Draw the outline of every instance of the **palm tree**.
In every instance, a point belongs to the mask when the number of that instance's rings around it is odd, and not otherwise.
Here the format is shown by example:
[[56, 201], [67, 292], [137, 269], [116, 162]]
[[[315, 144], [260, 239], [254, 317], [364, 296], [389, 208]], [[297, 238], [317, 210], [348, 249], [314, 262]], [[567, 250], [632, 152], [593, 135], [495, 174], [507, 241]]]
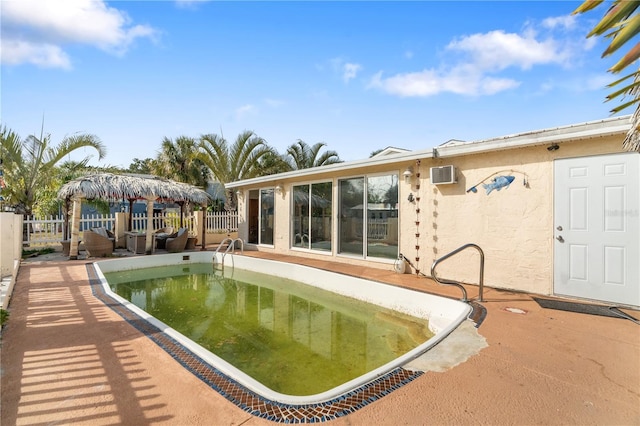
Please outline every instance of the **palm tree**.
[[138, 158], [133, 158], [133, 159], [127, 170], [129, 173], [144, 174], [153, 174], [153, 170], [157, 169], [156, 160], [151, 158], [140, 159]]
[[259, 161], [259, 170], [258, 175], [263, 176], [281, 173], [291, 171], [292, 167], [286, 157], [273, 150], [273, 151], [262, 156]]
[[174, 180], [181, 182], [188, 183], [201, 188], [206, 189], [208, 178], [208, 171], [206, 166], [201, 160], [197, 158], [198, 148], [198, 142], [193, 138], [185, 136], [179, 136], [174, 141], [165, 137], [162, 142], [160, 151], [155, 162], [151, 163], [156, 174]]
[[[200, 149], [198, 157], [209, 169], [213, 178], [223, 185], [234, 181], [256, 177], [260, 174], [260, 158], [273, 153], [273, 149], [267, 145], [266, 141], [256, 135], [251, 131], [244, 131], [238, 135], [234, 143], [230, 146], [224, 137], [214, 134], [207, 134], [201, 136], [199, 145]], [[225, 208], [229, 210], [235, 210], [237, 205], [234, 190], [227, 190]]]
[[[603, 36], [611, 41], [601, 57], [606, 57], [614, 53], [640, 32], [640, 14], [637, 13], [640, 6], [640, 0], [614, 0], [611, 6], [600, 21], [586, 37]], [[611, 110], [613, 114], [617, 113], [632, 105], [637, 105], [632, 118], [632, 125], [623, 142], [623, 147], [630, 151], [640, 151], [640, 97], [640, 69], [630, 74], [609, 84], [608, 87], [620, 86], [624, 81], [624, 86], [607, 96], [607, 101], [620, 97], [631, 96], [631, 100], [624, 102]], [[640, 58], [640, 42], [638, 42], [612, 67], [608, 71], [614, 74], [619, 73]], [[604, 0], [585, 0], [572, 14], [584, 13], [593, 9], [600, 5]]]
[[320, 155], [320, 150], [327, 145], [321, 142], [316, 143], [312, 146], [310, 146], [305, 142], [299, 139], [296, 143], [288, 147], [287, 152], [289, 163], [294, 170], [298, 170], [332, 164], [341, 162], [337, 152], [331, 150], [327, 151]]
[[[89, 147], [95, 148], [101, 160], [106, 154], [106, 148], [97, 136], [90, 134], [77, 134], [65, 137], [57, 146], [51, 146], [51, 138], [49, 134], [38, 137], [31, 135], [24, 141], [14, 132], [5, 127], [0, 129], [1, 157], [6, 165], [5, 176], [7, 187], [3, 190], [9, 204], [14, 206], [17, 213], [28, 215], [32, 213], [39, 194], [43, 194], [59, 183], [56, 177], [56, 165], [71, 153], [80, 148]], [[87, 156], [79, 162], [86, 165], [91, 156]]]

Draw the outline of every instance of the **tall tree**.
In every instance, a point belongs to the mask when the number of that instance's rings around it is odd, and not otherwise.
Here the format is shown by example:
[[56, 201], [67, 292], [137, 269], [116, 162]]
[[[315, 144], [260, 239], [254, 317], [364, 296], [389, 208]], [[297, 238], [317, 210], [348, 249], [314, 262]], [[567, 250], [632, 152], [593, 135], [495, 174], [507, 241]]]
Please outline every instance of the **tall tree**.
[[260, 158], [259, 163], [258, 169], [259, 169], [258, 175], [263, 176], [275, 174], [290, 171], [293, 169], [285, 156], [278, 153], [274, 150], [264, 155]]
[[298, 170], [332, 164], [341, 162], [341, 161], [336, 151], [328, 150], [321, 154], [319, 153], [326, 145], [325, 143], [319, 142], [311, 146], [299, 139], [298, 141], [287, 148], [287, 158], [293, 170]]
[[174, 141], [165, 137], [162, 142], [160, 151], [156, 159], [152, 164], [153, 170], [158, 175], [181, 182], [188, 183], [206, 189], [209, 175], [207, 167], [202, 160], [198, 158], [198, 142], [193, 138], [185, 136], [179, 136]]
[[157, 161], [151, 158], [147, 158], [143, 159], [133, 158], [133, 159], [127, 170], [129, 173], [144, 174], [153, 174], [153, 169], [154, 171], [157, 167], [155, 163]]
[[[214, 134], [201, 135], [199, 144], [200, 150], [198, 157], [209, 169], [213, 178], [223, 185], [234, 181], [256, 177], [260, 174], [260, 159], [266, 155], [273, 154], [273, 149], [269, 147], [265, 140], [257, 136], [251, 131], [244, 131], [238, 135], [234, 143], [230, 145], [224, 137]], [[236, 196], [233, 190], [226, 190], [226, 198], [225, 209], [232, 210], [237, 209]]]
[[[588, 33], [586, 37], [603, 36], [610, 40], [609, 44], [601, 57], [606, 57], [617, 51], [640, 32], [640, 15], [638, 11], [640, 0], [614, 0], [609, 8], [597, 25]], [[613, 109], [610, 111], [615, 114], [631, 106], [636, 105], [636, 109], [632, 118], [632, 125], [623, 142], [623, 147], [630, 151], [640, 151], [640, 69], [628, 75], [609, 84], [609, 87], [623, 86], [607, 96], [607, 101], [621, 97], [632, 97]], [[616, 63], [608, 71], [614, 74], [618, 74], [640, 58], [640, 42], [638, 42]], [[604, 0], [585, 0], [572, 14], [579, 14], [592, 10], [601, 4]]]
[[[106, 154], [106, 148], [97, 136], [90, 134], [77, 134], [65, 137], [57, 146], [52, 145], [50, 134], [38, 136], [30, 135], [24, 141], [14, 132], [5, 127], [0, 130], [2, 156], [5, 166], [5, 179], [8, 187], [3, 190], [9, 204], [15, 208], [17, 213], [31, 215], [39, 195], [51, 189], [51, 186], [60, 183], [55, 179], [56, 175], [55, 166], [71, 153], [81, 148], [90, 147], [95, 148], [101, 160]], [[80, 163], [86, 164], [92, 156], [86, 156]]]

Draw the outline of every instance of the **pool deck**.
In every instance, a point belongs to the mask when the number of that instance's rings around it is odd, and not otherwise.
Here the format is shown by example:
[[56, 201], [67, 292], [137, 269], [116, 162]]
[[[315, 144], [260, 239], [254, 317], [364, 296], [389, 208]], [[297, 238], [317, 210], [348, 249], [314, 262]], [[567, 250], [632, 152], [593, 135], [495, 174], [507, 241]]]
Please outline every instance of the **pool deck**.
[[[179, 364], [161, 348], [92, 294], [85, 264], [95, 259], [67, 260], [58, 253], [25, 260], [21, 265], [9, 307], [10, 317], [1, 334], [0, 351], [1, 383], [0, 424], [6, 425], [73, 424], [102, 425], [113, 424], [136, 425], [263, 425], [276, 423], [251, 415], [227, 400]], [[479, 424], [502, 425], [640, 425], [640, 325], [625, 319], [543, 309], [528, 294], [485, 288], [483, 305], [488, 313], [478, 330], [489, 345], [464, 362], [443, 372], [427, 372], [396, 390], [348, 415], [325, 423], [335, 425], [454, 425]], [[376, 269], [325, 261], [247, 251], [245, 255], [289, 261], [453, 297], [460, 297], [459, 289], [441, 286], [426, 278]], [[469, 298], [477, 297], [477, 286], [467, 286]], [[633, 317], [640, 318], [640, 312], [624, 309]]]

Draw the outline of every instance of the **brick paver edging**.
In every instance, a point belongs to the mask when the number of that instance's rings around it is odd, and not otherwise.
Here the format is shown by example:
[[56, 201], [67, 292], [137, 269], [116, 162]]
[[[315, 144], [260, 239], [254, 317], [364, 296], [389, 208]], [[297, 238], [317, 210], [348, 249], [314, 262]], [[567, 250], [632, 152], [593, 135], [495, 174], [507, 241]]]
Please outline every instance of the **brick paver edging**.
[[159, 329], [127, 308], [105, 292], [95, 270], [94, 263], [86, 263], [87, 271], [93, 295], [108, 306], [130, 324], [161, 347], [184, 367], [213, 389], [245, 411], [258, 417], [281, 423], [314, 423], [326, 421], [347, 415], [381, 398], [422, 375], [422, 371], [413, 371], [397, 368], [382, 376], [352, 391], [328, 401], [315, 404], [294, 405], [277, 402], [262, 397], [216, 369]]

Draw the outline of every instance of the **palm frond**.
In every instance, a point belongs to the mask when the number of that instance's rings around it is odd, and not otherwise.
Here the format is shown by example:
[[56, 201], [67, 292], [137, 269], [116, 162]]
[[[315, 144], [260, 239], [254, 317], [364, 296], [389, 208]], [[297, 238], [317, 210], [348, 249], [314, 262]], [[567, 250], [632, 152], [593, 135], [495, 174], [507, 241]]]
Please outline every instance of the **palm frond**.
[[600, 5], [603, 1], [604, 0], [586, 0], [576, 9], [571, 13], [574, 14], [583, 13], [593, 9]]

